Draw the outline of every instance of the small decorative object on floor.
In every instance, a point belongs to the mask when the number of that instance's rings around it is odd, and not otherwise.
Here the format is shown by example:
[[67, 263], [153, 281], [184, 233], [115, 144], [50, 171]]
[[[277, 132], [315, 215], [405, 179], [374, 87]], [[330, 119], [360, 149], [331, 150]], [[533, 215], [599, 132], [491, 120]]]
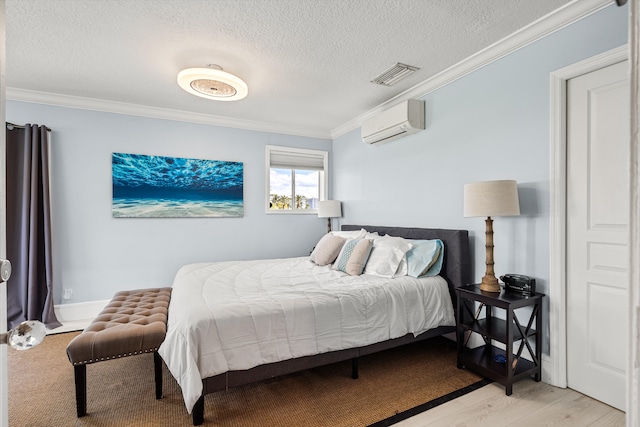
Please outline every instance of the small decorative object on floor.
[[505, 364], [506, 362], [506, 358], [504, 355], [500, 354], [499, 354], [494, 357], [495, 362], [499, 363], [500, 364]]

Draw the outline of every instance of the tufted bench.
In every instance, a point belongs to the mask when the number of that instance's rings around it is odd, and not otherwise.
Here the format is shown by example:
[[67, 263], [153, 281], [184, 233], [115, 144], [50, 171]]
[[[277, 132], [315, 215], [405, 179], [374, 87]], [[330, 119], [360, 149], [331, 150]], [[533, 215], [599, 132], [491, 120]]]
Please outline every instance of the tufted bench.
[[74, 367], [77, 413], [78, 418], [86, 415], [86, 364], [152, 352], [154, 353], [154, 363], [156, 394], [157, 399], [162, 398], [162, 361], [157, 351], [160, 345], [165, 339], [169, 303], [172, 288], [166, 287], [117, 292], [108, 304], [82, 333], [71, 340], [66, 349], [68, 357]]

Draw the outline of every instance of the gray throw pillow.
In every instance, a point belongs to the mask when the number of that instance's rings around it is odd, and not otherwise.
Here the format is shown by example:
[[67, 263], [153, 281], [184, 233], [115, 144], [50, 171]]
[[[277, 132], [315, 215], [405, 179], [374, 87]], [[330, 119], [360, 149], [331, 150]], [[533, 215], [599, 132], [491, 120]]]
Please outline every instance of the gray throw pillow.
[[325, 234], [320, 240], [312, 252], [310, 258], [311, 261], [320, 266], [329, 265], [336, 259], [340, 251], [346, 240], [346, 239], [329, 234]]

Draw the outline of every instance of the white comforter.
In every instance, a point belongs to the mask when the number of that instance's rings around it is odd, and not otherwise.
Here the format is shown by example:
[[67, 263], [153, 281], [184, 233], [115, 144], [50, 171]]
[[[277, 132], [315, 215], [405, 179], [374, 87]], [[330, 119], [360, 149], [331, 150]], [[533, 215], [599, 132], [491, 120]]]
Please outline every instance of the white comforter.
[[202, 379], [232, 370], [244, 370], [263, 364], [314, 354], [367, 345], [412, 333], [416, 335], [434, 327], [455, 325], [453, 309], [446, 281], [440, 277], [414, 279], [406, 276], [392, 279], [386, 279], [370, 275], [350, 276], [326, 266], [320, 267], [304, 258], [190, 264], [181, 268], [175, 277], [169, 311], [168, 332], [158, 351], [182, 389], [185, 403], [189, 414], [202, 392]]

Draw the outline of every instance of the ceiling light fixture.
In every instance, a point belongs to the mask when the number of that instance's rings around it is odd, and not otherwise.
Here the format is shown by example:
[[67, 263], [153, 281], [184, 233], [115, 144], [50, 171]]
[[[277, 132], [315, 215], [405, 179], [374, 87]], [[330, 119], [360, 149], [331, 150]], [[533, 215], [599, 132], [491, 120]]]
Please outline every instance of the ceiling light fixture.
[[221, 67], [217, 65], [209, 65], [209, 68], [190, 68], [183, 70], [178, 74], [177, 81], [180, 87], [193, 95], [212, 100], [221, 101], [234, 101], [242, 99], [246, 97], [248, 93], [248, 86], [242, 79], [230, 73], [223, 71]]
[[391, 86], [403, 78], [407, 76], [420, 69], [421, 68], [400, 63], [398, 63], [386, 70], [378, 76], [371, 80], [371, 83], [387, 86]]

